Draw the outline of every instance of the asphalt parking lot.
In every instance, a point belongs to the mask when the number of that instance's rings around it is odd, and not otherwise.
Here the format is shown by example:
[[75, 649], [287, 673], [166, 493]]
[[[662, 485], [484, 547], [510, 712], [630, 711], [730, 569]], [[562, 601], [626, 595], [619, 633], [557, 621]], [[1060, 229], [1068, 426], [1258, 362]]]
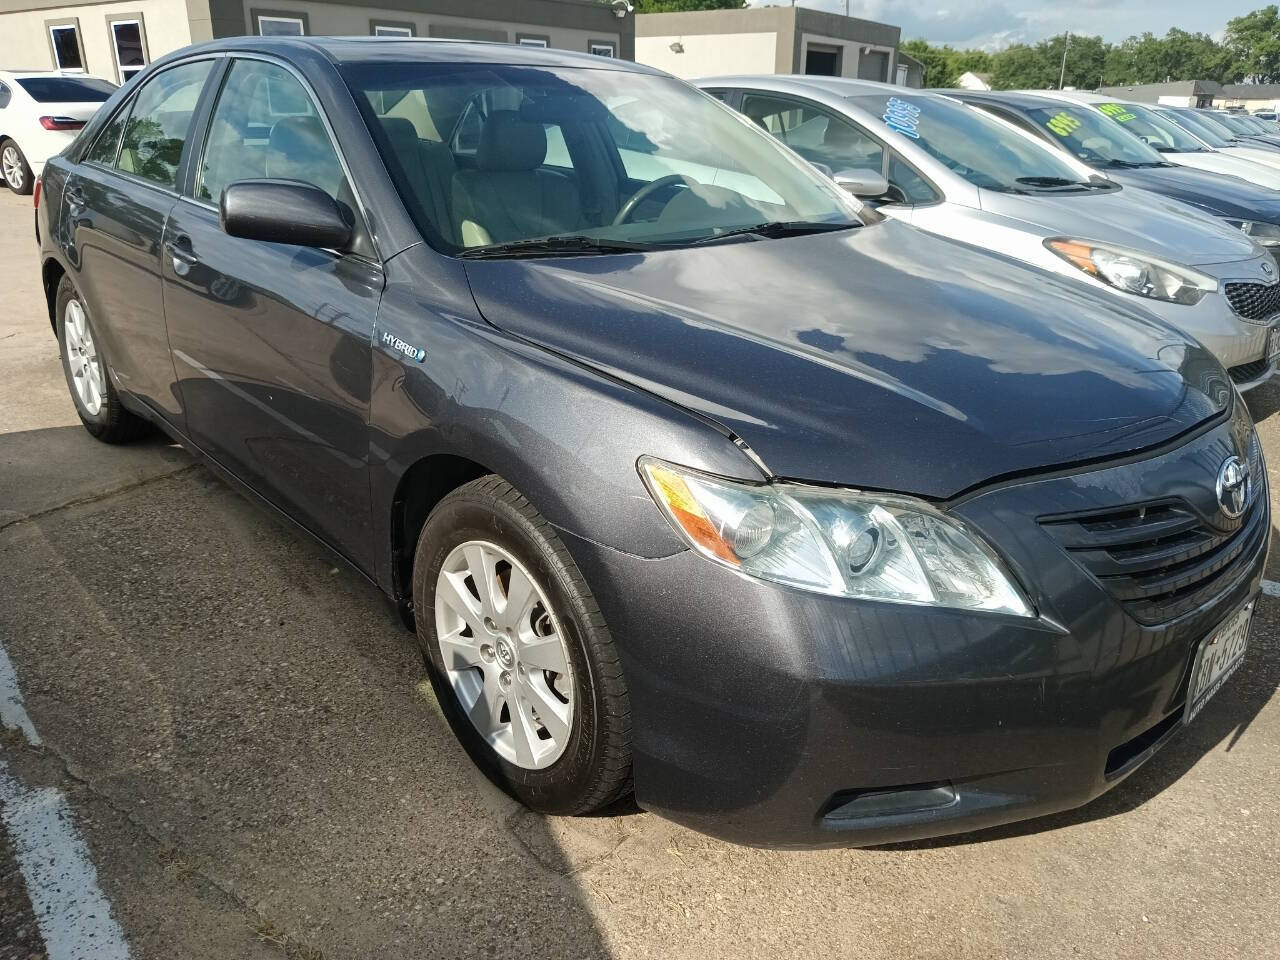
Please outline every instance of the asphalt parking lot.
[[[371, 586], [159, 439], [115, 449], [91, 440], [74, 417], [40, 291], [29, 199], [0, 191], [0, 641], [16, 676], [32, 731], [0, 730], [0, 797], [60, 795], [133, 958], [689, 957], [1088, 958], [1275, 957], [1280, 930], [1280, 598], [1263, 597], [1245, 665], [1198, 718], [1140, 772], [1086, 809], [992, 832], [895, 848], [815, 852], [761, 851], [716, 842], [630, 807], [589, 819], [547, 819], [524, 812], [475, 773], [438, 712], [412, 639]], [[0, 824], [0, 960], [42, 956], [43, 906], [72, 895], [17, 868], [13, 842]], [[1271, 463], [1280, 464], [1280, 387], [1267, 385], [1249, 398]]]

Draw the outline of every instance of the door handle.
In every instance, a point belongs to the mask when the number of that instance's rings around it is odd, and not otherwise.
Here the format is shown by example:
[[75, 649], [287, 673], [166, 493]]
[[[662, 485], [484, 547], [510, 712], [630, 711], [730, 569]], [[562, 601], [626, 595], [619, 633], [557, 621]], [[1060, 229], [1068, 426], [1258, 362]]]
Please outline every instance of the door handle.
[[78, 190], [72, 189], [68, 189], [65, 194], [70, 214], [75, 217], [86, 208], [86, 203], [82, 194]]
[[191, 248], [191, 242], [189, 237], [183, 235], [165, 243], [165, 251], [172, 259], [175, 272], [180, 275], [184, 275], [193, 266], [199, 263], [199, 259]]

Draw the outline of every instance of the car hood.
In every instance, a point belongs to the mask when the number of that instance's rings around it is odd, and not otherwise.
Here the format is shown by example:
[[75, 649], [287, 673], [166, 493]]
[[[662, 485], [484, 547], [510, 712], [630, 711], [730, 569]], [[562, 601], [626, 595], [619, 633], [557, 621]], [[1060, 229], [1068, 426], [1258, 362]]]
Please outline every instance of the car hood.
[[1280, 223], [1280, 192], [1231, 176], [1216, 175], [1193, 167], [1172, 164], [1166, 167], [1104, 170], [1106, 176], [1126, 187], [1141, 188], [1195, 205], [1216, 216]]
[[1038, 193], [1026, 196], [987, 190], [979, 190], [982, 210], [1036, 225], [1053, 234], [1118, 245], [1189, 265], [1226, 263], [1249, 259], [1259, 255], [1252, 239], [1203, 212], [1195, 211], [1183, 203], [1145, 190], [1125, 187], [1119, 190], [1072, 193]]
[[1206, 351], [1145, 313], [1102, 300], [1083, 285], [891, 222], [845, 232], [768, 241], [734, 242], [665, 252], [535, 260], [467, 261], [466, 269], [478, 307], [489, 323], [636, 385], [726, 427], [749, 445], [775, 476], [946, 498], [990, 478], [1131, 452], [1166, 441], [1213, 415], [1231, 395], [1222, 370]]

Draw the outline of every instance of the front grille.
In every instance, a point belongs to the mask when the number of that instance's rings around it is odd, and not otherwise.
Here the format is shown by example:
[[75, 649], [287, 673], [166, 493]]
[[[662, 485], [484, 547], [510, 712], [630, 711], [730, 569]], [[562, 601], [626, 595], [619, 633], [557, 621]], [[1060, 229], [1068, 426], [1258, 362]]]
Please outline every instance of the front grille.
[[1217, 526], [1204, 521], [1184, 500], [1176, 498], [1067, 517], [1043, 518], [1042, 527], [1110, 592], [1142, 624], [1158, 624], [1189, 613], [1227, 590], [1265, 542], [1269, 524], [1261, 458], [1251, 453], [1251, 466], [1259, 479], [1243, 516], [1234, 522], [1219, 516]]
[[1280, 283], [1270, 285], [1256, 282], [1228, 282], [1225, 286], [1225, 294], [1233, 310], [1240, 316], [1249, 320], [1259, 321], [1267, 319], [1280, 312]]
[[1231, 367], [1228, 371], [1230, 377], [1237, 384], [1249, 383], [1263, 376], [1269, 368], [1268, 360], [1264, 357], [1256, 361]]

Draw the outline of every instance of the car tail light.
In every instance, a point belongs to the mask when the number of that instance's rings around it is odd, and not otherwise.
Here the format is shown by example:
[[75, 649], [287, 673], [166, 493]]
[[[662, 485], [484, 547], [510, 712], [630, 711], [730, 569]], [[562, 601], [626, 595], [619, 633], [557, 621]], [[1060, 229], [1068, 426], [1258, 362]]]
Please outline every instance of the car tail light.
[[33, 193], [33, 206], [38, 209], [41, 197], [42, 187], [42, 177], [37, 177], [34, 184]]
[[85, 126], [86, 121], [68, 117], [46, 116], [41, 116], [38, 121], [44, 129], [54, 131], [64, 131], [79, 130]]

